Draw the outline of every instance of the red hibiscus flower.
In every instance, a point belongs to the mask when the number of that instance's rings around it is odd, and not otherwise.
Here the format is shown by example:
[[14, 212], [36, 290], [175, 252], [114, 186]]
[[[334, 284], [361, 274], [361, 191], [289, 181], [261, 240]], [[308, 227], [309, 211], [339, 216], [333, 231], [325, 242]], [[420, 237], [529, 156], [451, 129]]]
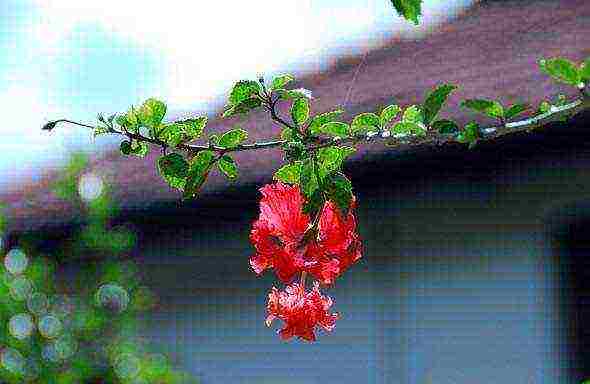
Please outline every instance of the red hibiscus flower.
[[298, 272], [308, 272], [324, 284], [329, 285], [352, 264], [361, 258], [361, 243], [356, 232], [356, 221], [352, 211], [355, 205], [354, 200], [346, 218], [343, 218], [335, 204], [330, 201], [326, 202], [320, 212], [320, 216], [314, 236], [308, 240], [303, 238], [311, 223], [309, 216], [303, 213], [303, 206], [305, 202], [298, 186], [291, 186], [278, 182], [260, 188], [263, 197], [260, 203], [260, 216], [254, 224], [249, 236], [257, 252], [250, 260], [250, 265], [258, 275], [268, 268], [273, 268], [282, 282], [289, 283]]
[[327, 296], [322, 296], [319, 290], [319, 282], [314, 282], [313, 290], [309, 292], [305, 292], [304, 286], [298, 283], [287, 286], [285, 291], [280, 291], [274, 286], [268, 296], [267, 310], [269, 314], [265, 322], [269, 327], [274, 319], [278, 318], [284, 321], [285, 325], [278, 333], [283, 340], [287, 340], [294, 336], [309, 341], [315, 341], [314, 327], [319, 326], [328, 331], [332, 331], [339, 316], [338, 312], [330, 314], [328, 311], [332, 304], [332, 299]]

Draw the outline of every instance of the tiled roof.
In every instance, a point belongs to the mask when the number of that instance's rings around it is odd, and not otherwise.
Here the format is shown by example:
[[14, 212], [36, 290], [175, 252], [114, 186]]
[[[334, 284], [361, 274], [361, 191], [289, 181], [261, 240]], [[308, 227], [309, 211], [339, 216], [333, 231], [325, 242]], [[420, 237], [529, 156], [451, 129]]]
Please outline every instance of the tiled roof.
[[[459, 100], [475, 97], [498, 98], [505, 102], [523, 101], [536, 105], [545, 97], [561, 92], [575, 96], [575, 90], [559, 86], [538, 70], [537, 60], [541, 57], [563, 56], [578, 61], [590, 55], [590, 2], [583, 0], [564, 0], [559, 2], [531, 1], [492, 3], [474, 7], [463, 15], [431, 32], [428, 36], [415, 40], [392, 39], [382, 47], [368, 52], [363, 65], [359, 71], [347, 104], [344, 119], [349, 119], [356, 113], [373, 110], [378, 106], [394, 102], [402, 106], [419, 103], [428, 91], [442, 82], [452, 82], [460, 87], [451, 97], [441, 116], [454, 119], [463, 125], [471, 119], [489, 125], [489, 120], [477, 117], [459, 108]], [[117, 153], [109, 154], [93, 162], [92, 169], [109, 175], [115, 197], [120, 204], [129, 207], [179, 199], [179, 193], [169, 188], [157, 173], [155, 163], [160, 151], [154, 149], [145, 159], [124, 158]], [[24, 186], [21, 190], [0, 196], [0, 200], [10, 203], [8, 211], [16, 228], [28, 228], [71, 220], [76, 214], [75, 210], [52, 195], [48, 188], [54, 172], [33, 185]], [[342, 103], [362, 55], [341, 58], [328, 70], [299, 79], [293, 86], [311, 89], [316, 100], [312, 105], [312, 114], [330, 110]], [[277, 150], [268, 150], [262, 155], [261, 151], [237, 153], [235, 157], [240, 169], [239, 183], [261, 183], [270, 180], [273, 171], [281, 163], [281, 153]], [[211, 119], [207, 129], [211, 131], [221, 131], [239, 122], [249, 131], [251, 140], [260, 140], [278, 136], [280, 128], [263, 113], [256, 113], [247, 118]], [[238, 186], [227, 181], [220, 175], [213, 172], [203, 189], [204, 194]], [[397, 152], [378, 143], [362, 147], [351, 161], [361, 161], [369, 156], [387, 151], [393, 156]], [[288, 116], [287, 104], [279, 109], [284, 116]]]

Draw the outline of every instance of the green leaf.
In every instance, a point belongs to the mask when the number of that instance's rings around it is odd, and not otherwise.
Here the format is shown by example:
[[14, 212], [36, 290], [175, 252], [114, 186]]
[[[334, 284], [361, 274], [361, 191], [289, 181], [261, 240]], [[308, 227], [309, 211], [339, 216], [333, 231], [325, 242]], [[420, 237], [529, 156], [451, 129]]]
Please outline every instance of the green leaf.
[[288, 90], [280, 89], [275, 92], [280, 96], [280, 99], [285, 100], [295, 100], [299, 98], [303, 98], [310, 99], [309, 95], [311, 91], [301, 88], [302, 89]]
[[233, 148], [237, 146], [247, 139], [248, 135], [247, 131], [242, 129], [238, 128], [237, 129], [233, 129], [224, 133], [219, 139], [218, 146], [225, 148]]
[[536, 114], [541, 114], [545, 113], [549, 111], [551, 107], [551, 104], [545, 100], [541, 102], [540, 103], [537, 109]]
[[421, 4], [422, 0], [391, 0], [392, 3], [398, 14], [403, 17], [407, 20], [412, 21], [415, 25], [419, 25], [418, 17], [421, 16]]
[[412, 105], [409, 107], [405, 109], [402, 119], [403, 122], [414, 123], [418, 124], [419, 123], [424, 123], [424, 118], [423, 114], [418, 105]]
[[590, 57], [589, 57], [585, 59], [585, 61], [581, 64], [580, 69], [580, 76], [584, 81], [589, 82], [590, 82]]
[[249, 80], [241, 80], [236, 83], [233, 87], [229, 97], [229, 103], [233, 106], [235, 106], [250, 98], [255, 95], [258, 95], [262, 90], [261, 86], [258, 82]]
[[287, 127], [281, 131], [281, 135], [280, 136], [282, 140], [291, 141], [294, 139], [294, 133], [292, 129]]
[[388, 106], [381, 111], [380, 118], [380, 125], [381, 127], [385, 127], [398, 115], [401, 110], [401, 108], [397, 105], [393, 104]]
[[505, 113], [505, 119], [509, 120], [510, 119], [520, 114], [530, 108], [531, 107], [527, 104], [522, 103], [520, 104], [515, 104], [508, 108]]
[[237, 166], [233, 158], [228, 155], [223, 155], [220, 159], [217, 164], [219, 169], [227, 178], [231, 180], [235, 180], [238, 176], [238, 171]]
[[339, 117], [345, 110], [339, 109], [337, 110], [328, 112], [316, 115], [311, 120], [308, 126], [308, 129], [311, 134], [317, 134], [321, 133], [321, 127], [325, 124], [329, 122], [335, 121], [337, 117]]
[[189, 169], [189, 164], [180, 154], [174, 153], [170, 153], [170, 154], [160, 157], [157, 163], [159, 173], [170, 186], [181, 190], [184, 189]]
[[222, 115], [223, 119], [229, 117], [239, 114], [246, 114], [251, 111], [261, 106], [262, 106], [262, 101], [257, 98], [250, 98], [242, 101], [236, 105], [230, 105], [226, 111]]
[[462, 106], [476, 111], [485, 114], [490, 117], [495, 118], [504, 118], [504, 110], [501, 104], [496, 101], [489, 100], [483, 99], [467, 99], [462, 102]]
[[353, 134], [364, 132], [371, 132], [378, 131], [380, 126], [380, 118], [374, 113], [366, 112], [368, 113], [362, 113], [354, 117], [354, 118], [351, 124], [351, 130]]
[[153, 98], [149, 98], [151, 99], [146, 100], [140, 108], [138, 116], [141, 123], [147, 127], [154, 129], [158, 128], [162, 121], [166, 113], [167, 108], [165, 103]]
[[126, 140], [125, 140], [120, 143], [120, 150], [123, 155], [130, 155], [131, 153], [131, 142]]
[[579, 70], [573, 62], [564, 58], [558, 58], [544, 59], [540, 59], [538, 63], [541, 70], [556, 80], [556, 81], [571, 85], [576, 86], [581, 82], [581, 75]]
[[301, 191], [307, 198], [311, 197], [314, 192], [319, 188], [319, 182], [317, 179], [315, 165], [313, 158], [308, 158], [303, 161], [301, 166], [300, 181]]
[[414, 122], [408, 122], [402, 121], [397, 123], [392, 127], [391, 132], [394, 134], [412, 134], [421, 136], [426, 134], [424, 127]]
[[292, 75], [288, 74], [283, 74], [274, 78], [270, 87], [271, 91], [274, 91], [282, 88], [287, 84], [290, 82], [295, 80], [295, 79]]
[[147, 143], [134, 140], [132, 140], [131, 143], [131, 152], [130, 154], [140, 157], [145, 157], [149, 151], [149, 147]]
[[190, 161], [188, 174], [183, 195], [183, 198], [194, 198], [205, 181], [212, 166], [214, 161], [214, 153], [208, 150], [198, 151], [196, 156]]
[[159, 138], [165, 141], [167, 145], [174, 148], [184, 141], [185, 137], [183, 130], [183, 128], [180, 124], [176, 123], [171, 123], [173, 124], [168, 124], [163, 126], [159, 134]]
[[465, 126], [463, 131], [461, 131], [457, 137], [457, 141], [464, 143], [469, 143], [469, 149], [472, 149], [475, 145], [479, 137], [479, 125], [474, 122], [470, 122]]
[[339, 147], [337, 146], [328, 147], [322, 148], [318, 150], [317, 157], [317, 163], [319, 178], [324, 179], [326, 175], [335, 171], [340, 170], [345, 158], [357, 151], [352, 147], [343, 146]]
[[336, 122], [332, 121], [334, 122], [329, 122], [323, 125], [319, 128], [319, 132], [331, 135], [338, 137], [344, 137], [348, 136], [349, 126], [348, 124], [341, 122]]
[[341, 172], [337, 172], [330, 176], [330, 181], [327, 188], [327, 193], [330, 200], [334, 202], [341, 212], [343, 218], [347, 218], [353, 197], [352, 189], [352, 185], [349, 179]]
[[184, 120], [176, 122], [178, 124], [182, 127], [183, 131], [187, 138], [187, 141], [191, 141], [196, 139], [201, 136], [206, 125], [208, 120], [207, 116], [201, 116], [196, 118]]
[[296, 161], [296, 162], [284, 165], [276, 171], [273, 177], [276, 180], [291, 184], [299, 184], [300, 180], [301, 171], [302, 165], [302, 161]]
[[291, 108], [291, 116], [296, 125], [300, 126], [306, 122], [309, 116], [309, 104], [306, 98], [299, 98], [294, 100]]
[[427, 96], [423, 106], [424, 123], [427, 125], [433, 121], [447, 99], [450, 93], [458, 87], [451, 84], [443, 84], [438, 87], [434, 90]]
[[441, 120], [436, 121], [431, 125], [434, 130], [442, 134], [448, 134], [455, 133], [459, 131], [459, 128], [457, 124], [453, 121], [445, 119], [441, 119]]
[[107, 126], [103, 124], [100, 124], [94, 128], [93, 133], [93, 137], [95, 138], [98, 136], [106, 134], [110, 132], [110, 128]]
[[324, 204], [325, 200], [324, 194], [319, 188], [308, 198], [303, 207], [303, 213], [309, 215], [315, 215]]

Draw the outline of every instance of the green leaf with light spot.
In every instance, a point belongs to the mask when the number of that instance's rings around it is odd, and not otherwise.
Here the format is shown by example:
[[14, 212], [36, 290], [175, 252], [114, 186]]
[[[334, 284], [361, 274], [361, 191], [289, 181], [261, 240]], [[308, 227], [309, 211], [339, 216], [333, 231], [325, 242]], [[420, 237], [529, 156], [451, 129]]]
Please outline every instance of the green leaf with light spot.
[[160, 157], [157, 163], [159, 173], [169, 185], [180, 190], [184, 189], [189, 169], [189, 164], [180, 154], [174, 153], [170, 153], [170, 154]]
[[300, 180], [300, 176], [302, 167], [302, 161], [296, 161], [296, 162], [284, 165], [276, 171], [273, 177], [276, 180], [291, 184], [299, 184]]
[[218, 145], [221, 147], [230, 149], [236, 147], [240, 144], [247, 139], [248, 135], [247, 131], [238, 128], [225, 132], [219, 139]]
[[233, 158], [228, 155], [223, 155], [217, 163], [219, 169], [228, 179], [233, 180], [237, 179], [238, 175], [238, 169], [236, 164]]
[[295, 79], [292, 75], [288, 74], [283, 74], [274, 78], [271, 85], [270, 89], [273, 91], [280, 89], [281, 89], [290, 82], [294, 81]]
[[291, 109], [291, 116], [296, 125], [300, 126], [306, 122], [309, 116], [309, 104], [307, 99], [303, 98], [296, 98], [293, 102]]
[[576, 86], [581, 82], [581, 75], [579, 70], [573, 62], [567, 59], [558, 57], [559, 58], [541, 59], [538, 62], [541, 71], [549, 75], [558, 82]]

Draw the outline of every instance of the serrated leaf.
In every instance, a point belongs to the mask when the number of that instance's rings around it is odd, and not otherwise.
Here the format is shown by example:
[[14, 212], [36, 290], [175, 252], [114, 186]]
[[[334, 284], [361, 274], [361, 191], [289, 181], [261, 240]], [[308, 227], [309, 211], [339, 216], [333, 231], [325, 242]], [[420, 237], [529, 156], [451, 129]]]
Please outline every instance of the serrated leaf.
[[421, 136], [426, 134], [424, 127], [414, 122], [401, 121], [397, 123], [392, 127], [391, 132], [394, 134], [412, 134]]
[[306, 122], [309, 116], [309, 104], [306, 98], [299, 98], [294, 100], [291, 108], [291, 116], [296, 125], [300, 126]]
[[334, 146], [322, 148], [318, 151], [317, 156], [317, 160], [318, 174], [322, 180], [327, 174], [331, 173], [340, 169], [345, 159], [356, 151], [356, 149], [352, 147], [342, 146]]
[[233, 158], [228, 155], [223, 155], [217, 163], [219, 169], [227, 178], [231, 180], [235, 180], [238, 176], [238, 169], [236, 164]]
[[201, 136], [206, 125], [208, 120], [207, 116], [201, 116], [196, 118], [184, 120], [176, 122], [178, 124], [182, 127], [183, 131], [187, 138], [187, 141], [191, 141], [196, 139]]
[[308, 158], [302, 161], [300, 176], [300, 185], [302, 193], [308, 198], [319, 188], [319, 182], [316, 175], [315, 163], [312, 158]]
[[130, 155], [131, 153], [131, 142], [126, 140], [125, 140], [120, 143], [120, 150], [122, 154], [126, 155]]
[[538, 63], [541, 71], [549, 75], [557, 81], [560, 82], [571, 85], [576, 86], [580, 83], [581, 79], [580, 72], [575, 64], [571, 61], [567, 59], [558, 57], [559, 58], [544, 59], [540, 59]]
[[246, 114], [251, 111], [262, 106], [262, 101], [257, 98], [250, 98], [242, 101], [236, 105], [229, 106], [227, 110], [222, 114], [222, 117], [225, 118], [233, 116], [239, 114]]
[[421, 16], [421, 4], [422, 0], [391, 0], [392, 3], [398, 14], [403, 17], [407, 20], [412, 21], [415, 25], [419, 25], [418, 17]]
[[273, 177], [276, 180], [291, 184], [299, 184], [302, 165], [302, 161], [296, 161], [296, 162], [284, 165], [276, 171]]
[[93, 131], [93, 137], [95, 138], [98, 136], [102, 135], [107, 134], [110, 132], [110, 128], [107, 126], [103, 125], [99, 125], [95, 127]]
[[149, 128], [155, 129], [159, 127], [162, 122], [167, 110], [166, 104], [159, 100], [151, 98], [144, 102], [140, 108], [138, 113], [139, 121], [144, 125]]
[[352, 189], [352, 185], [349, 179], [341, 172], [337, 172], [330, 176], [330, 183], [328, 184], [327, 191], [329, 199], [334, 202], [339, 209], [343, 218], [347, 218], [353, 197]]
[[496, 101], [489, 100], [483, 99], [467, 99], [462, 102], [462, 106], [476, 111], [485, 114], [490, 117], [495, 118], [502, 118], [504, 115], [504, 110], [501, 104]]
[[295, 100], [301, 98], [311, 99], [311, 91], [306, 89], [300, 88], [301, 89], [289, 90], [280, 89], [275, 92], [280, 96], [280, 99], [285, 100]]
[[262, 90], [261, 86], [258, 82], [249, 80], [241, 80], [236, 83], [233, 87], [230, 94], [229, 99], [229, 103], [233, 106], [237, 105], [248, 99], [252, 98], [252, 96], [259, 94]]
[[335, 121], [337, 117], [339, 117], [345, 111], [340, 109], [328, 112], [316, 115], [311, 120], [308, 126], [308, 129], [311, 134], [317, 134], [321, 133], [321, 127], [325, 124], [329, 122]]
[[585, 59], [585, 61], [581, 64], [580, 69], [580, 75], [583, 81], [590, 82], [590, 57], [589, 57]]
[[378, 131], [380, 126], [380, 118], [374, 113], [369, 112], [365, 113], [362, 113], [354, 117], [351, 123], [351, 130], [353, 134], [364, 132], [369, 132]]
[[424, 122], [424, 118], [423, 114], [418, 105], [411, 105], [410, 107], [406, 108], [406, 109], [403, 114], [402, 119], [403, 122], [413, 123], [420, 124]]
[[168, 146], [174, 148], [184, 141], [185, 137], [182, 126], [176, 123], [169, 124], [163, 125], [158, 137], [162, 140], [165, 141]]
[[247, 139], [248, 135], [247, 131], [238, 128], [225, 132], [219, 139], [218, 146], [225, 148], [233, 148], [237, 146]]
[[270, 87], [271, 91], [274, 91], [282, 88], [287, 84], [290, 82], [295, 80], [295, 79], [292, 75], [288, 74], [283, 74], [274, 78]]
[[459, 127], [458, 126], [454, 121], [445, 119], [441, 119], [436, 121], [431, 125], [434, 130], [442, 134], [448, 134], [455, 133], [459, 131]]
[[401, 110], [401, 108], [397, 105], [393, 104], [388, 106], [381, 111], [380, 118], [380, 125], [381, 127], [385, 127], [394, 119], [395, 119]]
[[337, 137], [344, 137], [348, 136], [349, 129], [349, 125], [345, 123], [341, 122], [336, 122], [332, 121], [334, 122], [329, 122], [325, 124], [320, 127], [319, 132], [331, 135]]
[[208, 150], [204, 150], [198, 152], [189, 164], [189, 169], [184, 191], [183, 198], [194, 198], [205, 181], [214, 162], [214, 153]]
[[147, 143], [134, 140], [132, 140], [131, 143], [131, 150], [130, 154], [140, 157], [145, 157], [149, 151], [149, 146]]
[[470, 122], [464, 127], [463, 131], [461, 131], [457, 137], [457, 141], [464, 143], [469, 143], [469, 149], [474, 147], [479, 137], [479, 125], [474, 122]]
[[517, 116], [531, 107], [527, 104], [522, 103], [520, 104], [515, 104], [508, 108], [505, 113], [505, 119], [509, 120], [510, 119]]
[[184, 189], [189, 169], [189, 164], [180, 154], [174, 153], [170, 153], [170, 154], [160, 157], [157, 163], [159, 173], [170, 186], [181, 190]]
[[427, 96], [422, 108], [423, 112], [424, 122], [427, 125], [433, 121], [447, 99], [450, 93], [458, 88], [451, 84], [444, 84], [439, 86], [434, 90]]
[[551, 107], [551, 105], [550, 103], [546, 101], [542, 101], [539, 105], [537, 109], [536, 114], [541, 114], [545, 113], [549, 111]]
[[290, 128], [286, 127], [281, 131], [281, 135], [280, 136], [282, 140], [291, 141], [293, 140], [294, 136], [293, 130]]

